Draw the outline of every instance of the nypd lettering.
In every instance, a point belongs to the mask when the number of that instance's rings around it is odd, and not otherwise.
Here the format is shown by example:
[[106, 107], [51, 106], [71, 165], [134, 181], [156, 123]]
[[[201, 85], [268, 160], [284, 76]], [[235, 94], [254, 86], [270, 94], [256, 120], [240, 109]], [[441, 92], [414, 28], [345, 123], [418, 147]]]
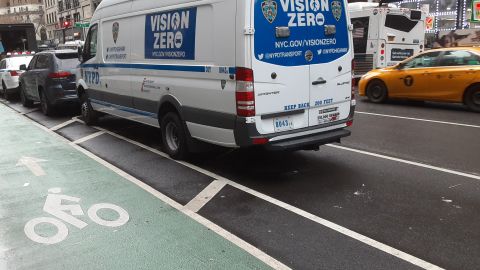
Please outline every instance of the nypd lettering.
[[196, 17], [196, 7], [194, 8], [190, 8], [150, 14], [146, 16], [145, 31], [145, 59], [178, 59], [193, 60], [195, 57], [195, 39]]
[[[255, 0], [254, 20], [255, 28], [254, 40], [255, 56], [257, 60], [278, 65], [291, 66], [325, 63], [330, 62], [348, 53], [348, 32], [344, 2], [339, 0]], [[290, 35], [286, 36], [276, 36], [276, 28], [288, 26]], [[335, 25], [337, 30], [335, 34], [326, 36], [324, 25]]]
[[100, 76], [98, 72], [96, 71], [91, 71], [85, 70], [84, 72], [84, 76], [83, 76], [86, 83], [90, 85], [100, 85]]

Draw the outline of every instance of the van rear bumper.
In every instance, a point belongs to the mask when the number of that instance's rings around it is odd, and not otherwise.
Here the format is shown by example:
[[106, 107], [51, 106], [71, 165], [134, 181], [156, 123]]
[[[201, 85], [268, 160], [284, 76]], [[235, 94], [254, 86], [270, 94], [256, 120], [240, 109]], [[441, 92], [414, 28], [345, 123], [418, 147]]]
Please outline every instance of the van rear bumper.
[[[268, 139], [269, 141], [265, 144], [258, 145], [256, 146], [261, 146], [268, 150], [276, 151], [291, 150], [312, 149], [321, 145], [336, 142], [340, 142], [341, 138], [351, 135], [350, 131], [346, 129], [346, 123], [354, 118], [349, 117], [348, 119], [340, 122], [330, 124], [330, 125], [311, 127], [292, 131], [273, 134], [259, 134], [254, 123], [245, 124], [245, 118], [237, 118], [235, 130], [234, 131], [236, 143], [239, 147], [246, 147], [253, 146], [257, 145], [253, 142], [257, 139]], [[288, 138], [279, 139], [277, 138], [282, 137], [288, 136]], [[333, 126], [339, 126], [338, 128], [332, 129]], [[323, 132], [322, 129], [328, 129]]]
[[339, 129], [335, 130], [329, 131], [324, 132], [301, 137], [296, 137], [291, 139], [275, 142], [271, 142], [263, 146], [265, 149], [273, 151], [296, 150], [304, 149], [313, 146], [317, 146], [335, 142], [340, 142], [340, 139], [351, 135], [351, 131], [344, 129]]

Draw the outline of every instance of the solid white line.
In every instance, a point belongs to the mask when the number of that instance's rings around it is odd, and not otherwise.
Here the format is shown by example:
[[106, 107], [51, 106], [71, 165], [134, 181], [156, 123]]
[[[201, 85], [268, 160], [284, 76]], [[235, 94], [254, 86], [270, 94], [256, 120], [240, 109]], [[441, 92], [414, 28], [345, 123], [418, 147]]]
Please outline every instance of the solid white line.
[[[64, 137], [54, 132], [42, 125], [26, 117], [29, 120], [36, 126], [64, 142], [68, 143], [74, 148], [109, 169], [141, 188], [147, 192], [196, 221], [230, 242], [237, 246], [258, 259], [274, 269], [287, 270], [292, 269], [254, 246], [243, 240], [214, 223], [196, 213], [184, 208], [183, 206], [162, 193], [158, 191], [136, 178], [125, 172], [119, 168], [92, 153], [78, 145], [69, 143], [71, 142]], [[12, 108], [5, 106], [15, 112]]]
[[[432, 270], [441, 270], [442, 268], [416, 257], [384, 244], [334, 223], [314, 215], [303, 210], [256, 191], [220, 176], [212, 172], [205, 170], [187, 162], [173, 160], [166, 154], [160, 151], [101, 128], [100, 129], [111, 135], [129, 142], [151, 151], [171, 160], [177, 162], [221, 181], [223, 181], [245, 192], [306, 218], [354, 239], [389, 254], [422, 268]], [[259, 250], [243, 240], [197, 214], [185, 208], [176, 202], [149, 186], [118, 168], [77, 145], [72, 146], [108, 168], [110, 168], [128, 180], [136, 184], [148, 192], [177, 209], [183, 212], [207, 227], [215, 231], [220, 235], [237, 245], [275, 269], [290, 269], [285, 265]], [[38, 123], [31, 121], [35, 124], [43, 128], [48, 132], [52, 132]], [[54, 135], [66, 140], [66, 139], [53, 132]], [[219, 231], [212, 229], [216, 227]], [[334, 147], [338, 146], [329, 145]]]
[[162, 193], [122, 170], [85, 149], [77, 145], [71, 145], [76, 149], [97, 162], [116, 173], [122, 177], [136, 185], [172, 207], [183, 213], [206, 227], [242, 249], [274, 269], [292, 269], [250, 244], [229, 232], [212, 222], [196, 213], [191, 211]]
[[90, 140], [103, 134], [105, 134], [105, 132], [103, 131], [99, 131], [97, 132], [92, 134], [81, 138], [75, 141], [69, 143], [73, 145], [82, 143], [86, 141]]
[[202, 208], [224, 187], [225, 187], [226, 183], [225, 181], [215, 180], [211, 183], [203, 190], [193, 199], [187, 204], [186, 203], [185, 208], [190, 210], [191, 211], [196, 213], [197, 212]]
[[77, 121], [73, 119], [72, 119], [70, 120], [69, 120], [58, 125], [51, 128], [50, 129], [50, 130], [55, 131], [56, 131], [69, 125]]
[[449, 169], [439, 167], [421, 163], [407, 160], [388, 156], [384, 155], [356, 149], [332, 144], [327, 144], [327, 146], [334, 148], [348, 151], [366, 155], [384, 159], [398, 162], [415, 166], [429, 169], [443, 172], [464, 177], [480, 180], [480, 176], [478, 175], [466, 173], [461, 172]]
[[226, 183], [243, 191], [296, 214], [313, 221], [338, 232], [370, 246], [422, 268], [432, 270], [441, 270], [442, 268], [416, 257], [384, 244], [329, 221], [314, 215], [303, 210], [275, 199], [269, 196], [256, 191], [202, 168], [184, 161], [179, 161], [171, 159], [168, 155], [158, 150], [109, 131], [103, 129], [106, 133], [141, 147], [145, 149], [158, 154], [173, 161], [177, 162], [206, 175]]
[[407, 117], [391, 115], [382, 114], [365, 112], [361, 111], [355, 111], [355, 113], [369, 115], [385, 117], [401, 119], [418, 121], [434, 123], [451, 125], [467, 127], [476, 128], [480, 128], [480, 126], [476, 125], [465, 124], [452, 122], [441, 121], [433, 120], [418, 118]]

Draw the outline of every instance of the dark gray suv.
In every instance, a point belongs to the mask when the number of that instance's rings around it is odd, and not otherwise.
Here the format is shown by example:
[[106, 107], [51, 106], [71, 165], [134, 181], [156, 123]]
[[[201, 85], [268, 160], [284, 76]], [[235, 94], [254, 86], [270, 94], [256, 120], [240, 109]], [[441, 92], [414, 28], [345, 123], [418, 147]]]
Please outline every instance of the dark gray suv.
[[61, 104], [68, 103], [78, 103], [78, 97], [76, 93], [75, 80], [75, 70], [79, 63], [78, 56], [78, 52], [73, 50], [57, 50], [53, 51], [46, 51], [36, 54], [27, 67], [23, 65], [20, 69], [26, 70], [19, 78], [20, 96], [22, 103], [25, 107], [33, 106], [33, 102], [40, 102], [42, 111], [45, 115], [49, 115], [53, 114], [55, 107]]

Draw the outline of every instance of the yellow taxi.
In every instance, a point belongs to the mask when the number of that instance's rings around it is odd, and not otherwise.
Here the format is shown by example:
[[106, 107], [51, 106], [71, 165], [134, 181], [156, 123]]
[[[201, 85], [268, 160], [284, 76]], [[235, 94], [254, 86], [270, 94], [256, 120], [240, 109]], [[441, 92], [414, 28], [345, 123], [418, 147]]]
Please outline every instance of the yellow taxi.
[[454, 48], [446, 48], [431, 50], [424, 52], [409, 58], [398, 64], [396, 66], [373, 70], [364, 75], [359, 82], [359, 92], [360, 96], [367, 96], [370, 101], [376, 103], [380, 103], [385, 101], [390, 98], [448, 102], [464, 103], [473, 111], [480, 112], [480, 48], [472, 47], [458, 47]]

